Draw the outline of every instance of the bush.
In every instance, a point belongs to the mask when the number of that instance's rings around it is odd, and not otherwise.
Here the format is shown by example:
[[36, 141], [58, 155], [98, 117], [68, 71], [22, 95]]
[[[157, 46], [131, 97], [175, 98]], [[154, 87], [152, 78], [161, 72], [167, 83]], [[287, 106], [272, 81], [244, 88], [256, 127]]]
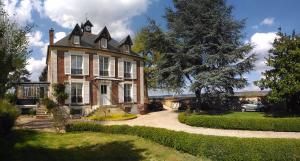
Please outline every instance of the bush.
[[153, 112], [156, 111], [161, 111], [165, 108], [163, 108], [163, 103], [162, 105], [161, 101], [154, 101], [150, 103], [147, 105], [148, 110]]
[[17, 118], [19, 114], [19, 110], [13, 105], [6, 101], [2, 100], [0, 100], [0, 134], [5, 134], [9, 133], [12, 128], [14, 125]]
[[253, 130], [266, 131], [277, 131], [296, 132], [300, 132], [300, 119], [298, 118], [262, 118], [252, 117], [254, 118], [248, 117], [229, 117], [204, 115], [200, 115], [194, 114], [188, 115], [184, 113], [180, 113], [178, 117], [179, 121], [186, 124], [191, 126], [204, 127], [214, 128], [229, 129]]
[[175, 149], [180, 151], [189, 153], [196, 156], [203, 156], [215, 160], [245, 160], [249, 161], [254, 160], [276, 160], [280, 161], [287, 160], [300, 160], [300, 140], [294, 139], [267, 139], [245, 138], [226, 137], [210, 136], [200, 135], [157, 128], [136, 126], [133, 127], [125, 125], [103, 126], [103, 125], [88, 123], [75, 123], [73, 124], [68, 124], [66, 128], [67, 132], [78, 131], [90, 131], [117, 134], [135, 135]]
[[52, 100], [48, 98], [46, 98], [42, 100], [42, 104], [46, 106], [44, 107], [46, 107], [48, 111], [50, 111], [56, 107], [58, 107], [58, 105]]
[[6, 93], [5, 96], [5, 101], [6, 99], [9, 103], [13, 104], [16, 104], [17, 98], [16, 94], [12, 93]]

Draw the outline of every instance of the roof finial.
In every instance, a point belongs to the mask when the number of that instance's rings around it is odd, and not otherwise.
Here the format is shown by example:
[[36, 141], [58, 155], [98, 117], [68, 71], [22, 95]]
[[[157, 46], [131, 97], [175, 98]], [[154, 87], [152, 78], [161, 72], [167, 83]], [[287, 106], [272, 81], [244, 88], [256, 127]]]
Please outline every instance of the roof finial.
[[86, 11], [85, 16], [87, 22], [88, 19], [88, 13]]

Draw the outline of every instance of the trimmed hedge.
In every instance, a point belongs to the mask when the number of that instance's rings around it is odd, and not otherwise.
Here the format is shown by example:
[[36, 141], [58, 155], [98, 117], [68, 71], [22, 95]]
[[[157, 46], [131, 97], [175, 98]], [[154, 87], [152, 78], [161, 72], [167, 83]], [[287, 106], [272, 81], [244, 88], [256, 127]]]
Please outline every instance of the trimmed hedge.
[[10, 132], [15, 123], [15, 121], [17, 118], [19, 114], [19, 110], [15, 106], [4, 100], [0, 100], [0, 134], [6, 134]]
[[211, 136], [192, 134], [184, 132], [180, 132], [157, 128], [137, 126], [132, 127], [125, 125], [120, 125], [106, 126], [90, 123], [75, 123], [66, 125], [66, 132], [85, 131], [90, 131], [115, 134], [125, 134], [138, 136], [175, 149], [180, 151], [189, 153], [196, 156], [200, 156], [214, 160], [226, 160], [230, 161], [239, 160], [239, 161], [243, 160], [247, 161], [256, 160], [264, 161], [275, 160], [281, 161], [300, 160], [300, 140], [294, 139], [267, 139], [245, 138], [225, 137]]
[[300, 119], [298, 118], [261, 118], [241, 117], [237, 118], [233, 117], [229, 117], [202, 115], [198, 115], [194, 114], [188, 115], [184, 113], [180, 113], [178, 117], [178, 120], [182, 123], [184, 123], [191, 126], [204, 127], [214, 128], [229, 129], [252, 130], [267, 131], [296, 132], [300, 132]]

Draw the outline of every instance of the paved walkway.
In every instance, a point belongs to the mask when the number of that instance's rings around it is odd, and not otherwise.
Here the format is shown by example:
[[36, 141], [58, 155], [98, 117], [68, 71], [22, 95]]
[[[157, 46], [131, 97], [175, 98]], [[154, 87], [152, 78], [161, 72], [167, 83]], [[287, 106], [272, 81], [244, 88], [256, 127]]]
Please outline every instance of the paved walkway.
[[101, 124], [108, 125], [124, 125], [137, 126], [135, 125], [142, 126], [146, 126], [153, 127], [164, 128], [177, 131], [182, 131], [190, 133], [209, 135], [222, 136], [227, 136], [245, 138], [295, 138], [300, 139], [300, 132], [284, 132], [262, 131], [256, 131], [240, 130], [236, 130], [214, 129], [210, 128], [194, 127], [190, 126], [180, 123], [177, 118], [178, 114], [177, 112], [170, 110], [164, 110], [166, 111], [156, 112], [150, 113], [146, 115], [141, 115], [137, 118], [132, 120], [120, 121], [110, 121], [100, 122]]

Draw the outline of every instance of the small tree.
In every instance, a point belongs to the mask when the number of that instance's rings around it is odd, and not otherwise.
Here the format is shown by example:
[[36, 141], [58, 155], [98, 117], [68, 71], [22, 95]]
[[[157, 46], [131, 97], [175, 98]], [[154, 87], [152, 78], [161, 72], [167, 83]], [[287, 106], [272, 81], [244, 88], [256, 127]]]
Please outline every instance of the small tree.
[[288, 110], [300, 110], [300, 37], [295, 34], [295, 32], [291, 35], [283, 34], [280, 28], [277, 34], [278, 37], [275, 40], [273, 44], [273, 49], [269, 50], [270, 55], [267, 59], [267, 65], [271, 67], [271, 69], [263, 72], [264, 78], [256, 82], [256, 86], [257, 84], [261, 89], [269, 88], [273, 91], [268, 95], [268, 100], [272, 103], [286, 103]]
[[54, 123], [54, 127], [55, 127], [57, 132], [59, 132], [63, 131], [67, 123], [68, 119], [68, 114], [66, 110], [64, 109], [64, 105], [65, 101], [68, 97], [68, 95], [65, 91], [65, 85], [63, 84], [58, 83], [53, 85], [53, 91], [54, 91], [53, 95], [55, 96], [58, 103], [58, 106], [53, 108], [51, 111], [52, 111]]
[[39, 81], [47, 81], [47, 74], [48, 70], [47, 72], [47, 66], [45, 67], [44, 68], [40, 76], [39, 77]]

